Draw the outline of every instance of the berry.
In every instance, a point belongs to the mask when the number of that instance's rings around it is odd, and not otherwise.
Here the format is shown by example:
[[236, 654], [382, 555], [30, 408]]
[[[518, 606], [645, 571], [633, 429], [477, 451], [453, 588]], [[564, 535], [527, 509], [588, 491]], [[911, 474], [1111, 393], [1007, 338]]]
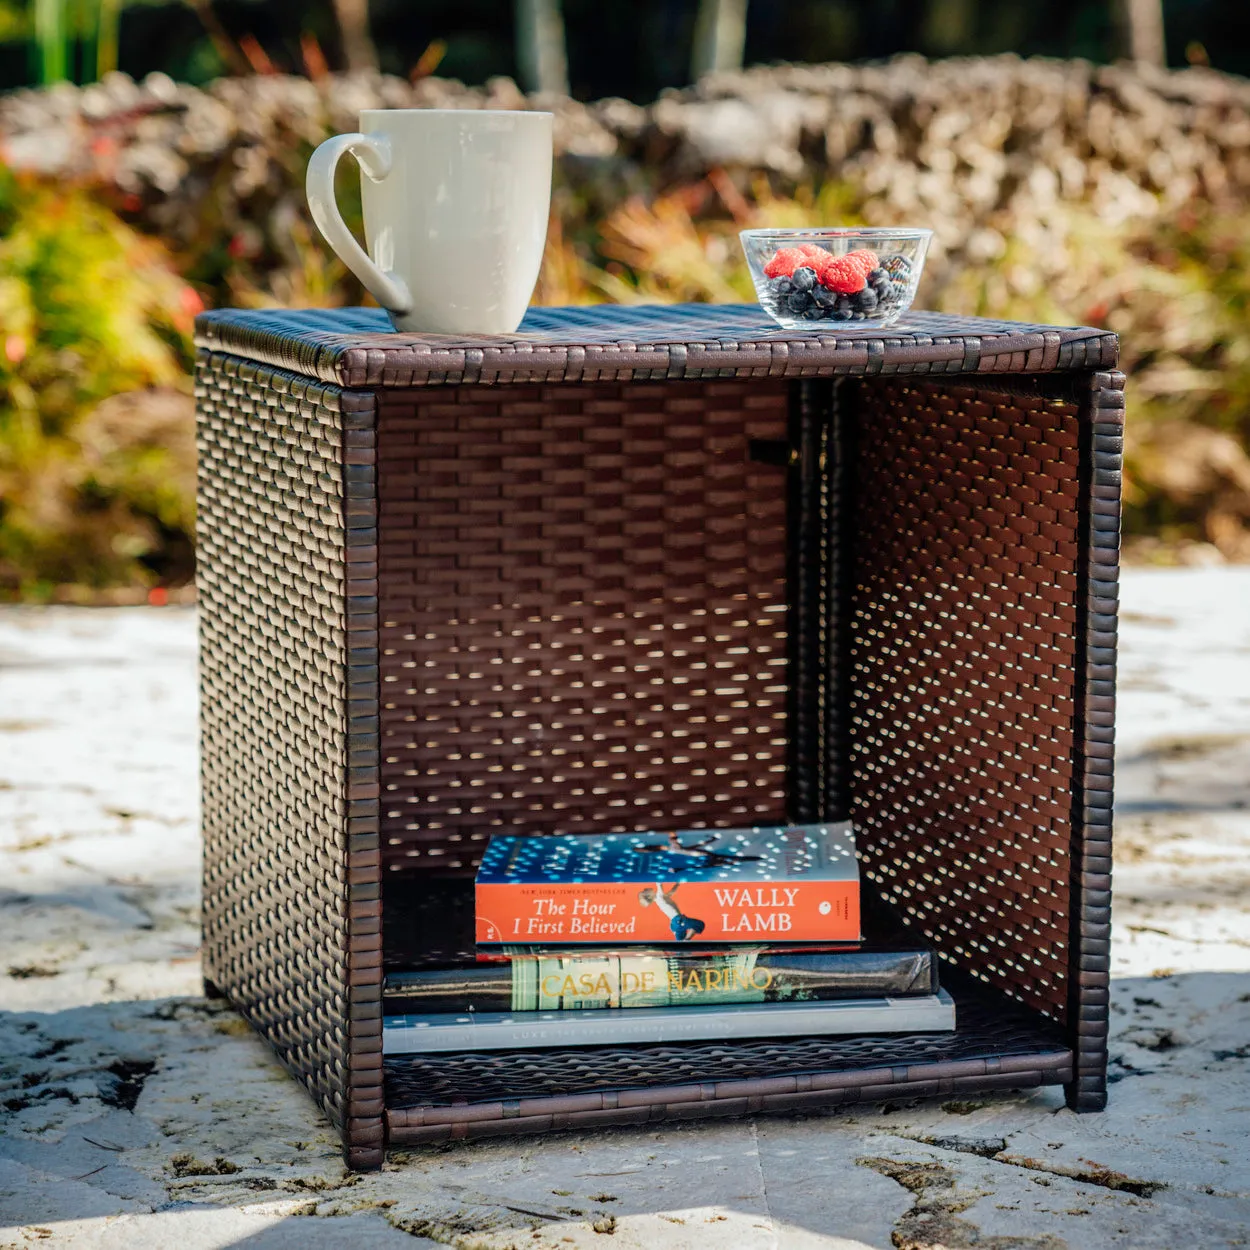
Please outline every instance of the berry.
[[853, 294], [863, 289], [866, 284], [866, 272], [861, 261], [850, 255], [831, 259], [820, 274], [820, 281], [824, 286], [841, 294]]
[[805, 321], [863, 322], [880, 316], [903, 296], [913, 280], [913, 266], [909, 259], [899, 253], [882, 258], [872, 249], [860, 248], [837, 256], [814, 242], [776, 249], [763, 268], [768, 281], [766, 303], [782, 317]]
[[818, 285], [828, 265], [832, 262], [833, 258], [830, 254], [822, 249], [809, 245], [805, 245], [806, 249], [804, 256], [803, 266], [811, 269]]
[[808, 260], [798, 248], [784, 248], [777, 251], [764, 267], [764, 275], [770, 278], [785, 277], [791, 278], [796, 268], [804, 265]]
[[806, 263], [818, 273], [821, 269], [831, 258], [830, 253], [818, 245], [810, 243], [799, 244], [796, 250], [802, 254]]
[[797, 250], [804, 255], [804, 265], [812, 269], [818, 282], [830, 263], [834, 261], [835, 257], [818, 245], [808, 243], [799, 245]]
[[865, 276], [878, 267], [879, 261], [876, 253], [868, 249], [859, 249], [846, 254], [843, 259], [847, 261], [852, 261], [861, 268]]

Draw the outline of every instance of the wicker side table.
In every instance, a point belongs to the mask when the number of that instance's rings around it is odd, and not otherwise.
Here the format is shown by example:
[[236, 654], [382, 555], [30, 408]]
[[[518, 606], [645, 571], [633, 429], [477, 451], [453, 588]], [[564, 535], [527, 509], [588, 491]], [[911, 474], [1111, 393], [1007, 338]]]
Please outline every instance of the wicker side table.
[[[888, 332], [788, 335], [749, 306], [534, 310], [517, 336], [470, 340], [390, 334], [376, 310], [206, 313], [198, 323], [199, 502], [205, 963], [210, 990], [227, 995], [334, 1120], [353, 1167], [379, 1166], [387, 1143], [829, 1105], [837, 1102], [1062, 1083], [1079, 1111], [1105, 1105], [1114, 656], [1123, 393], [1114, 335], [916, 313]], [[831, 1038], [382, 1058], [383, 908], [415, 880], [471, 874], [488, 835], [839, 818], [859, 822], [865, 878], [943, 954], [961, 1017], [955, 1036]]]

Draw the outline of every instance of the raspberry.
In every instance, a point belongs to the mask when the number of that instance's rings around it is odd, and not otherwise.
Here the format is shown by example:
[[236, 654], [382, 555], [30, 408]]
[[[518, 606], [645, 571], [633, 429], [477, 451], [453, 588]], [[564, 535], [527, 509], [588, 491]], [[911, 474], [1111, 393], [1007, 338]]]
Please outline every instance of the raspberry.
[[778, 250], [764, 267], [765, 276], [770, 278], [785, 277], [791, 277], [795, 269], [805, 265], [809, 263], [809, 259], [800, 248], [784, 248]]
[[803, 254], [805, 264], [814, 270], [818, 277], [823, 273], [825, 268], [834, 258], [829, 252], [815, 244], [802, 244], [796, 249]]
[[865, 287], [867, 271], [863, 267], [863, 262], [853, 254], [833, 258], [825, 265], [819, 275], [820, 283], [827, 288], [839, 293], [848, 295], [857, 293]]
[[823, 252], [817, 257], [811, 257], [807, 262], [813, 269], [816, 274], [818, 281], [822, 278], [828, 267], [836, 259], [827, 252]]
[[859, 249], [846, 254], [843, 259], [854, 262], [861, 267], [865, 275], [877, 268], [879, 263], [877, 254], [869, 249]]

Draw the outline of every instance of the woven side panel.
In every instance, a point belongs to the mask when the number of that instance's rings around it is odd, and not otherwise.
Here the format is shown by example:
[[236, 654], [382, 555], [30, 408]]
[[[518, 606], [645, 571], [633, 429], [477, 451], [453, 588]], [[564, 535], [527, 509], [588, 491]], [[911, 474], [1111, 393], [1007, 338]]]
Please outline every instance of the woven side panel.
[[1078, 1111], [1098, 1111], [1106, 1105], [1109, 993], [1116, 643], [1118, 608], [1118, 574], [1124, 410], [1124, 376], [1117, 372], [1092, 374], [1084, 437], [1082, 545], [1085, 583], [1080, 624], [1077, 784], [1074, 790], [1072, 943], [1075, 957], [1069, 999], [1069, 1028], [1075, 1050], [1076, 1074], [1067, 1091], [1069, 1104]]
[[264, 1034], [345, 1136], [349, 1160], [359, 1167], [381, 1164], [382, 1132], [376, 806], [376, 736], [370, 757], [368, 729], [370, 667], [376, 691], [376, 639], [370, 633], [371, 456], [372, 400], [231, 357], [201, 353], [197, 366], [199, 481], [198, 506], [204, 953], [206, 976]]
[[866, 874], [953, 961], [1030, 1005], [1061, 1019], [1067, 1010], [1077, 622], [1080, 429], [1076, 402], [881, 381], [863, 384], [858, 413], [851, 725], [852, 792]]
[[766, 382], [496, 387], [379, 395], [383, 851], [388, 866], [470, 872], [491, 832], [552, 833], [783, 820], [786, 794], [786, 472], [782, 463], [764, 463], [755, 439], [774, 446], [787, 435], [787, 384]]

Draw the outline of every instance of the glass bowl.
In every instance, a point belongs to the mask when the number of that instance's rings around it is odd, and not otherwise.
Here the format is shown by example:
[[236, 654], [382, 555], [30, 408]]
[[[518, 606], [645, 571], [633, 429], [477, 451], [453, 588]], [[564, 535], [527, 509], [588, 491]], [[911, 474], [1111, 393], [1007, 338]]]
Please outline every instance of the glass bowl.
[[896, 322], [913, 302], [932, 231], [920, 228], [862, 228], [753, 229], [739, 232], [760, 304], [777, 323], [789, 329], [884, 327]]

